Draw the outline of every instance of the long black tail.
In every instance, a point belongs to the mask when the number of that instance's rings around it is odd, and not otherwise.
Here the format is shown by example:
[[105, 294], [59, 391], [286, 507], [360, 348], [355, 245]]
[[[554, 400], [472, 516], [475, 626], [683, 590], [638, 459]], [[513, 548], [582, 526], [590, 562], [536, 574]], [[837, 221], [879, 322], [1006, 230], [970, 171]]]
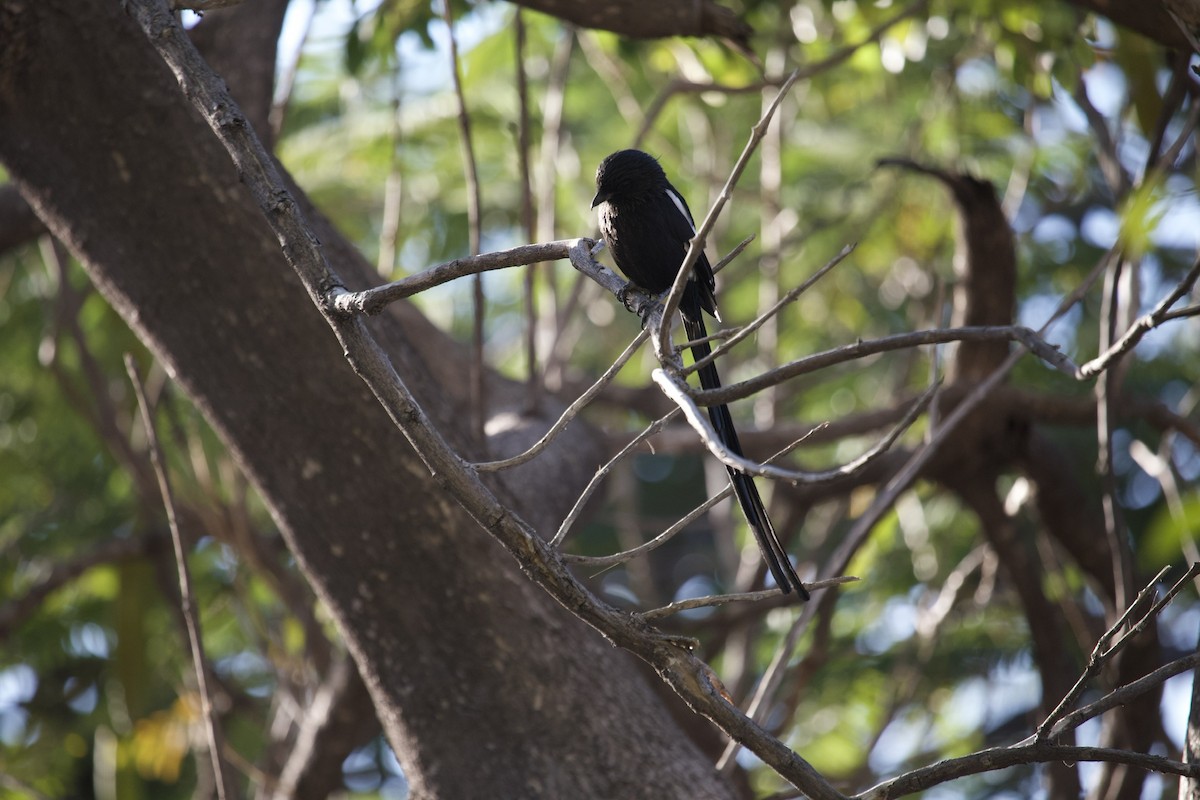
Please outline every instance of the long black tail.
[[[759, 493], [752, 477], [731, 467], [727, 467], [738, 500], [776, 583], [785, 594], [794, 588], [802, 600], [808, 600], [810, 596], [794, 569], [775, 532]], [[726, 448], [738, 456], [744, 455], [727, 405], [708, 407], [708, 414], [717, 435]], [[698, 370], [701, 386], [705, 389], [719, 388], [721, 383], [715, 364], [709, 364]], [[696, 321], [684, 318], [685, 330], [690, 340], [703, 339], [708, 335], [703, 320], [698, 313]], [[693, 358], [698, 361], [711, 353], [711, 347], [706, 341], [692, 347]]]

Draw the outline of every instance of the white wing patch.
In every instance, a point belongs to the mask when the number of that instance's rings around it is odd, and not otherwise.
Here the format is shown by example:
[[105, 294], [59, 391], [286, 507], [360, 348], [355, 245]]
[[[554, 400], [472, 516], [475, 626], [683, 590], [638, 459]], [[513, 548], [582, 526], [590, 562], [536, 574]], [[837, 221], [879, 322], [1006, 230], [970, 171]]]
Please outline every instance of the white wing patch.
[[[691, 217], [681, 197], [675, 192], [670, 189], [665, 189], [665, 193], [679, 211], [684, 220], [686, 221], [694, 234], [696, 233], [696, 229]], [[713, 315], [718, 322], [722, 320], [719, 312], [715, 307], [715, 298]], [[693, 269], [688, 277], [689, 281], [696, 281], [696, 273]]]
[[688, 224], [694, 235], [696, 232], [694, 224], [681, 198], [675, 192], [670, 189], [666, 189], [665, 193], [670, 199], [679, 211], [681, 215]]

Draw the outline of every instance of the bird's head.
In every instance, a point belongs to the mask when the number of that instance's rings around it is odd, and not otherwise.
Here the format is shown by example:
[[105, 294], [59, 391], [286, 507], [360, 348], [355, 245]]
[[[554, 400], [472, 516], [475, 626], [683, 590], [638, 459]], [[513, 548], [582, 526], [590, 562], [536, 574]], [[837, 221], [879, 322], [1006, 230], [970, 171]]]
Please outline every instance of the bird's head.
[[656, 158], [640, 150], [628, 149], [616, 152], [608, 156], [600, 163], [596, 173], [596, 194], [591, 204], [592, 209], [606, 201], [622, 203], [635, 203], [652, 197], [667, 184], [666, 176]]

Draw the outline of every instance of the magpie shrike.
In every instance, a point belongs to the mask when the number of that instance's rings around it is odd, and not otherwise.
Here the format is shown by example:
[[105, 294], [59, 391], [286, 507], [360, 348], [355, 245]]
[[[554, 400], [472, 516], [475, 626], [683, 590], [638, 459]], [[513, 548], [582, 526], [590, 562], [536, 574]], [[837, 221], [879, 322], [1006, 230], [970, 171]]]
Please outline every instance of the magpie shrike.
[[[628, 149], [611, 154], [603, 160], [596, 171], [596, 193], [591, 206], [598, 209], [600, 230], [618, 268], [638, 287], [655, 295], [670, 289], [696, 232], [693, 217], [682, 195], [671, 184], [657, 160], [643, 151]], [[809, 594], [796, 573], [775, 532], [752, 477], [731, 467], [727, 468], [739, 502], [777, 585], [785, 594], [795, 589], [802, 600], [809, 600]], [[682, 292], [680, 308], [689, 341], [701, 340], [707, 336], [703, 311], [719, 319], [715, 295], [715, 277], [710, 263], [702, 251]], [[738, 456], [743, 454], [727, 405], [709, 406], [709, 418], [723, 445]], [[720, 379], [714, 363], [698, 370], [703, 389], [720, 388]], [[708, 342], [699, 342], [690, 348], [696, 362], [712, 353]]]

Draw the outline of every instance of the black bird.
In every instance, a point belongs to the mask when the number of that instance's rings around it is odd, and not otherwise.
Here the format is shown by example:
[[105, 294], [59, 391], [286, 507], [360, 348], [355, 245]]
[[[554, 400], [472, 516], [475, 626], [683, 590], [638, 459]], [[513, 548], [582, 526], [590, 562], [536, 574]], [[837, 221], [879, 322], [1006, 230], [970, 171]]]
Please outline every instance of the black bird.
[[[696, 232], [693, 217], [682, 195], [671, 185], [657, 159], [644, 152], [631, 149], [612, 153], [601, 162], [596, 173], [597, 192], [591, 206], [598, 207], [600, 230], [617, 266], [633, 284], [650, 293], [659, 295], [671, 287]], [[778, 587], [786, 594], [794, 589], [804, 601], [810, 596], [795, 571], [774, 530], [752, 477], [731, 467], [728, 471], [740, 504]], [[704, 339], [707, 335], [702, 311], [720, 319], [715, 298], [715, 279], [711, 264], [702, 251], [697, 260], [681, 297], [680, 308], [689, 341]], [[738, 456], [743, 454], [727, 405], [708, 407], [710, 420], [723, 445]], [[700, 384], [705, 389], [720, 388], [721, 382], [714, 363], [699, 369]], [[712, 352], [708, 342], [701, 342], [692, 346], [693, 359], [698, 361]]]

